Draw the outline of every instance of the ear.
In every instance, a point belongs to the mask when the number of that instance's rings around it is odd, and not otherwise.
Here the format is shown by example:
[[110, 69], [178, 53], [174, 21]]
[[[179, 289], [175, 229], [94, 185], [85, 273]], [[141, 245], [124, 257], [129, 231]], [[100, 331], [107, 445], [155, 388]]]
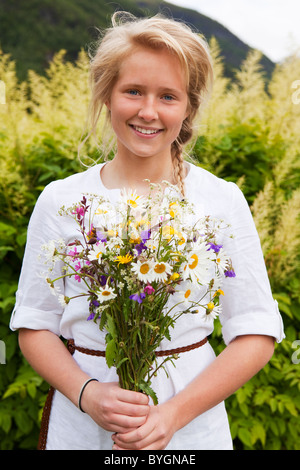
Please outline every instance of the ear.
[[111, 111], [111, 105], [110, 100], [107, 100], [105, 103], [105, 104], [109, 111]]

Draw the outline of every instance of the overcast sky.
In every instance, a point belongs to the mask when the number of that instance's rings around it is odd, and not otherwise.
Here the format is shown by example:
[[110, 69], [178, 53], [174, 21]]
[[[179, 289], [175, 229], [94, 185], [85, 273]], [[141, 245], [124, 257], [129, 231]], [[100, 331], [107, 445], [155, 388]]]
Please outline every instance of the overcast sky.
[[194, 9], [207, 16], [218, 21], [251, 47], [261, 50], [266, 55], [273, 61], [277, 62], [283, 59], [300, 48], [300, 0], [167, 0], [171, 3], [181, 6]]

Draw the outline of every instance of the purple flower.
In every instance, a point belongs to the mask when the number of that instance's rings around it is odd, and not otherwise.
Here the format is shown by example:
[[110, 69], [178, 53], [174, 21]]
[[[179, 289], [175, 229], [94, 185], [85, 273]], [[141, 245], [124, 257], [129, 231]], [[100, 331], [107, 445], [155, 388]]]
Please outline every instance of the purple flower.
[[233, 269], [231, 269], [224, 272], [224, 273], [226, 277], [236, 277], [236, 275]]
[[142, 251], [147, 249], [147, 246], [142, 242], [136, 245], [135, 246], [136, 251], [137, 249], [138, 255], [140, 255]]
[[128, 297], [132, 300], [137, 301], [140, 305], [142, 302], [144, 298], [145, 300], [146, 294], [144, 293], [137, 293], [132, 295], [131, 295]]
[[95, 315], [95, 314], [96, 313], [92, 312], [87, 319], [87, 321], [92, 320], [94, 319]]
[[219, 253], [220, 249], [224, 246], [222, 245], [218, 245], [211, 242], [207, 244], [210, 246], [208, 250], [208, 251], [212, 249], [215, 253]]
[[105, 243], [107, 242], [107, 238], [105, 237], [105, 233], [104, 235], [101, 231], [97, 230], [96, 233], [97, 240], [103, 242], [101, 243]]
[[100, 277], [100, 283], [102, 287], [106, 285], [107, 277], [108, 276], [102, 275]]
[[145, 230], [143, 231], [142, 231], [140, 235], [141, 235], [141, 240], [142, 238], [143, 243], [149, 239], [151, 235], [151, 231], [149, 230]]

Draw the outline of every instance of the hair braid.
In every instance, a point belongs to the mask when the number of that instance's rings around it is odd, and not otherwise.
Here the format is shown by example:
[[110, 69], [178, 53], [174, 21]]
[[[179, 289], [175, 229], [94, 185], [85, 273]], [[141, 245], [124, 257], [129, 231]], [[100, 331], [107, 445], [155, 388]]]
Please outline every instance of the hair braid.
[[183, 147], [191, 138], [193, 133], [192, 128], [193, 113], [191, 113], [183, 122], [181, 130], [177, 139], [173, 142], [172, 147], [172, 152], [174, 173], [174, 177], [176, 182], [183, 197], [185, 196], [185, 185], [184, 181], [185, 177], [185, 170], [183, 154]]
[[174, 176], [175, 182], [176, 182], [183, 197], [185, 196], [185, 186], [184, 182], [185, 174], [185, 170], [184, 161], [182, 153], [182, 145], [176, 141], [173, 144], [173, 164]]

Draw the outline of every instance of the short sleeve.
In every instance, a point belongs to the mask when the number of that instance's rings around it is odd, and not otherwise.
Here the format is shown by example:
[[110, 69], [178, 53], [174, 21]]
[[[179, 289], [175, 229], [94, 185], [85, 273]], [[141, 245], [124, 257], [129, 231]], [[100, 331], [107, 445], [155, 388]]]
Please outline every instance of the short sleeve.
[[[54, 193], [53, 182], [44, 189], [38, 199], [28, 225], [26, 246], [20, 275], [15, 305], [10, 322], [10, 329], [15, 330], [22, 328], [27, 328], [37, 330], [46, 329], [58, 335], [60, 334], [60, 321], [63, 310], [58, 301], [57, 297], [51, 291], [49, 284], [47, 283], [43, 274], [48, 270], [42, 255], [42, 246], [52, 240], [58, 240], [61, 236], [59, 229], [60, 226], [54, 200]], [[56, 263], [52, 276], [52, 278], [61, 276], [61, 267], [60, 263]], [[64, 286], [63, 281], [57, 282], [57, 288], [63, 293]]]
[[285, 337], [282, 320], [277, 303], [273, 298], [259, 238], [249, 206], [243, 194], [235, 184], [230, 183], [232, 193], [231, 202], [228, 211], [229, 222], [231, 225], [230, 230], [235, 238], [225, 240], [226, 251], [231, 256], [236, 276], [235, 278], [226, 278], [224, 286], [224, 297], [222, 301], [222, 312], [220, 316], [223, 337], [225, 344], [229, 344], [233, 339], [240, 335], [252, 334], [272, 336], [279, 343]]

